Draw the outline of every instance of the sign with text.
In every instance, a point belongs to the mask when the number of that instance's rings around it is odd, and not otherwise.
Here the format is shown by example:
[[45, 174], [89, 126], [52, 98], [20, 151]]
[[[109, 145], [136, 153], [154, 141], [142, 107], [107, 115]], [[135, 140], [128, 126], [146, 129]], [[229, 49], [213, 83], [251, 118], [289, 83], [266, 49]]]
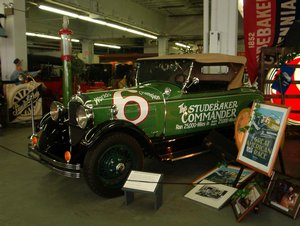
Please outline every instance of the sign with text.
[[138, 190], [140, 191], [155, 192], [155, 190], [159, 181], [160, 181], [162, 175], [160, 174], [144, 172], [138, 171], [136, 171], [132, 170], [128, 178], [123, 187], [124, 188]]
[[262, 47], [282, 46], [284, 43], [285, 37], [296, 19], [300, 19], [300, 1], [294, 0], [244, 0], [244, 23], [245, 51], [247, 59], [247, 67], [250, 80], [254, 82], [257, 76], [258, 68], [258, 64]]
[[249, 127], [244, 137], [242, 145], [237, 157], [237, 161], [253, 169], [266, 175], [271, 176], [282, 139], [286, 125], [290, 108], [285, 106], [269, 104], [254, 103], [252, 108], [251, 119], [249, 123]]

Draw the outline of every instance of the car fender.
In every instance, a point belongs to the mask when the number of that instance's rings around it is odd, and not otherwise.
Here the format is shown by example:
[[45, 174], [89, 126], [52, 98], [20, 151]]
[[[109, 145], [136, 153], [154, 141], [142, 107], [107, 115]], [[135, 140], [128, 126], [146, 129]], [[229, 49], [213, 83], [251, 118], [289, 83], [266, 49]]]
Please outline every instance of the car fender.
[[112, 121], [108, 121], [100, 124], [94, 127], [87, 132], [82, 142], [83, 145], [87, 147], [87, 150], [91, 150], [94, 145], [95, 145], [107, 136], [112, 133], [117, 132], [124, 132], [124, 133], [132, 135], [140, 144], [145, 154], [152, 146], [152, 142], [148, 136], [138, 127], [132, 123], [124, 120], [114, 120]]
[[45, 151], [51, 148], [57, 149], [60, 150], [65, 150], [70, 146], [69, 142], [68, 123], [66, 122], [54, 122], [51, 118], [50, 114], [49, 113], [45, 115], [44, 115], [40, 123], [38, 135], [39, 135], [39, 147], [41, 151]]

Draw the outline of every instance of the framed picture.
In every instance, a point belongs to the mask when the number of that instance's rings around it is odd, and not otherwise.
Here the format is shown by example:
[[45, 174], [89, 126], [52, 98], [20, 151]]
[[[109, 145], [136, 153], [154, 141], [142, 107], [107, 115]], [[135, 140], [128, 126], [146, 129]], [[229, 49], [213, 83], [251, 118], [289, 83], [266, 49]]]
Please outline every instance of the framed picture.
[[245, 134], [245, 132], [243, 131], [246, 126], [248, 126], [251, 116], [251, 110], [250, 108], [246, 108], [241, 111], [240, 112], [237, 117], [235, 123], [235, 129], [234, 133], [235, 143], [237, 147], [237, 148], [239, 151], [242, 145]]
[[199, 184], [198, 184], [191, 190], [185, 195], [185, 197], [212, 207], [218, 209], [220, 209], [230, 198], [236, 191], [237, 189], [235, 188], [220, 184], [213, 183], [210, 181], [204, 180]]
[[[224, 165], [219, 166], [221, 167], [216, 167], [213, 169], [201, 175], [194, 182], [193, 180], [193, 184], [197, 184], [201, 182], [204, 179], [213, 182], [230, 186], [234, 183], [237, 176], [240, 170], [240, 167], [235, 166], [231, 165], [226, 166]], [[244, 182], [250, 178], [254, 175], [255, 171], [245, 168], [242, 173], [238, 182], [237, 187], [238, 187]]]
[[282, 139], [284, 137], [284, 133], [287, 121], [290, 108], [285, 106], [269, 104], [258, 103], [254, 103], [252, 108], [251, 117], [248, 127], [245, 132], [245, 134], [242, 145], [240, 149], [237, 157], [237, 161], [257, 171], [270, 177], [272, 173]]
[[281, 212], [295, 219], [299, 210], [300, 206], [300, 181], [281, 174], [276, 172], [273, 175], [269, 184], [266, 197], [264, 203]]
[[244, 188], [236, 192], [236, 194], [232, 197], [232, 201], [231, 204], [235, 215], [238, 222], [239, 222], [252, 210], [263, 200], [265, 193], [261, 187], [256, 183], [253, 181], [249, 183], [244, 187]]

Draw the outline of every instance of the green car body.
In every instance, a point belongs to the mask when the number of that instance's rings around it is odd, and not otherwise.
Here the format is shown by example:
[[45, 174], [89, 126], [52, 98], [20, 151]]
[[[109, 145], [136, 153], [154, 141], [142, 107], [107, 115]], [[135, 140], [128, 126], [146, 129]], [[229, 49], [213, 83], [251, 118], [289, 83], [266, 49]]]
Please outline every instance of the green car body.
[[[108, 91], [82, 94], [89, 99], [88, 105], [92, 105], [94, 117], [94, 124], [99, 124], [109, 120], [125, 120], [139, 127], [150, 138], [177, 136], [227, 126], [233, 123], [236, 118], [238, 113], [244, 108], [249, 107], [253, 97], [260, 98], [257, 94], [255, 90], [245, 88], [234, 90], [228, 96], [228, 91], [220, 92], [191, 94], [182, 92], [180, 88], [171, 84], [161, 83], [157, 82], [137, 87], [121, 90]], [[167, 87], [172, 90], [169, 96], [162, 95]], [[116, 109], [117, 113], [112, 115], [112, 106]]]
[[[162, 160], [176, 160], [202, 153], [194, 149], [199, 143], [190, 141], [195, 141], [198, 135], [216, 129], [232, 126], [239, 112], [243, 109], [251, 106], [253, 101], [262, 100], [262, 95], [257, 89], [242, 86], [242, 80], [245, 58], [219, 54], [191, 54], [146, 58], [138, 61], [138, 68], [134, 80], [136, 85], [128, 88], [76, 94], [70, 101], [67, 110], [59, 103], [53, 103], [50, 113], [41, 120], [41, 130], [33, 136], [38, 138], [38, 144], [29, 144], [29, 155], [50, 167], [55, 171], [65, 176], [78, 177], [83, 173], [91, 189], [98, 194], [109, 197], [119, 194], [123, 184], [132, 169], [141, 169], [143, 165], [143, 159], [145, 155], [153, 155]], [[67, 150], [70, 158], [65, 158]]]

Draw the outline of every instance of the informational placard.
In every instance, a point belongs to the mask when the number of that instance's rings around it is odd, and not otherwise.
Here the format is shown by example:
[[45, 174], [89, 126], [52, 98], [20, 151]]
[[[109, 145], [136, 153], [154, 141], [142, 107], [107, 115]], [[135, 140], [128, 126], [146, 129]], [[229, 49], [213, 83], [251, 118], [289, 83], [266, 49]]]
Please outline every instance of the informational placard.
[[155, 192], [155, 190], [159, 181], [160, 181], [162, 175], [160, 174], [146, 172], [136, 171], [132, 170], [128, 178], [123, 187], [123, 189], [131, 189], [135, 190], [151, 192]]
[[237, 157], [237, 161], [251, 168], [268, 176], [271, 176], [278, 153], [280, 145], [284, 136], [284, 133], [287, 121], [290, 108], [285, 106], [279, 105], [258, 103], [254, 103], [252, 108], [251, 119], [247, 130], [240, 150]]

